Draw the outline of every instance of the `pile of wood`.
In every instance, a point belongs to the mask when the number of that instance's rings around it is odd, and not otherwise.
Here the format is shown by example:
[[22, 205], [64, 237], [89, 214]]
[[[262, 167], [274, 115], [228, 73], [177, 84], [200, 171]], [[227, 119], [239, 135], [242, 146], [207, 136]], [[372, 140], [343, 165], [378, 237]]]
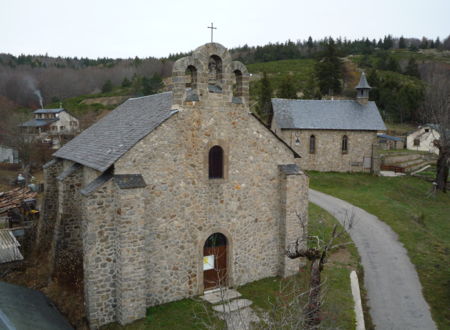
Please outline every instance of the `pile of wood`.
[[6, 213], [11, 209], [17, 208], [21, 207], [23, 201], [27, 199], [34, 198], [36, 197], [37, 193], [32, 191], [27, 188], [16, 188], [6, 192], [0, 192], [0, 215], [4, 215]]

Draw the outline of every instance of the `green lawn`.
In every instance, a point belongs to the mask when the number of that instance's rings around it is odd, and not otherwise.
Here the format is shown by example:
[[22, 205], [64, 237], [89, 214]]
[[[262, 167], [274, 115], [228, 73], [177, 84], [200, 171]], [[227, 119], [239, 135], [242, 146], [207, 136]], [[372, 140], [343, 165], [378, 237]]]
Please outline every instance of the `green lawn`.
[[401, 177], [379, 177], [363, 174], [329, 173], [309, 172], [311, 188], [319, 190], [345, 200], [374, 214], [384, 221], [398, 234], [418, 272], [423, 289], [425, 298], [430, 305], [433, 317], [440, 329], [450, 329], [450, 194], [439, 194], [435, 197], [426, 197], [432, 185], [421, 179], [407, 176]]
[[[352, 269], [359, 269], [359, 257], [353, 243], [343, 247], [331, 254], [322, 274], [324, 282], [323, 290], [324, 296], [324, 304], [322, 310], [323, 319], [322, 324], [325, 328], [333, 328], [350, 329], [354, 328], [355, 322], [349, 275]], [[226, 328], [224, 322], [215, 317], [210, 305], [197, 298], [187, 299], [154, 307], [148, 308], [146, 318], [123, 327], [116, 323], [103, 326], [102, 330], [115, 330], [124, 329], [128, 330], [159, 329], [204, 329], [209, 328], [222, 329]], [[288, 311], [292, 311], [295, 316], [299, 314], [298, 305], [302, 306], [306, 300], [306, 296], [299, 304], [288, 307], [287, 304], [296, 293], [302, 293], [306, 291], [309, 278], [309, 268], [305, 267], [298, 275], [285, 279], [281, 279], [277, 277], [263, 279], [237, 288], [243, 297], [252, 300], [254, 310], [258, 313], [264, 313], [276, 321], [280, 319]], [[338, 221], [325, 211], [310, 203], [309, 211], [310, 217], [309, 234], [319, 236], [325, 239], [330, 236], [333, 226]], [[350, 237], [346, 234], [335, 243], [351, 242]], [[360, 277], [360, 283], [364, 280]]]

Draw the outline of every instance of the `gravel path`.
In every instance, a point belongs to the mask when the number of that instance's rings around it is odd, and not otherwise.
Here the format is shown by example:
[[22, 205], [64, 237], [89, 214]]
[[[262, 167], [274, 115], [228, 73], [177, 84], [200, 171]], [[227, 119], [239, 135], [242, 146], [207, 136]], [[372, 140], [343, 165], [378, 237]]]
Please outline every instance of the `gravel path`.
[[350, 213], [354, 215], [353, 227], [349, 232], [356, 246], [361, 257], [365, 278], [365, 286], [368, 296], [371, 317], [377, 329], [384, 330], [393, 329], [397, 330], [416, 329], [424, 330], [438, 329], [431, 317], [429, 307], [422, 295], [422, 290], [415, 267], [410, 261], [406, 250], [398, 240], [397, 234], [393, 232], [391, 228], [375, 216], [338, 198], [310, 189], [309, 194], [309, 200], [329, 212], [342, 223]]

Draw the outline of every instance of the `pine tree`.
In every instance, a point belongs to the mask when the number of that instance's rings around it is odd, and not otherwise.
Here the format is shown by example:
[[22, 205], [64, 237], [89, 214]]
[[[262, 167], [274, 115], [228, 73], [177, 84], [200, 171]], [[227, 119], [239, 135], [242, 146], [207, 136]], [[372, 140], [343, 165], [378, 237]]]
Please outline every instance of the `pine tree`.
[[405, 40], [403, 36], [401, 36], [399, 40], [399, 48], [402, 49], [406, 48], [406, 44]]
[[162, 87], [162, 81], [161, 77], [157, 74], [155, 73], [150, 79], [146, 77], [145, 76], [142, 80], [142, 91], [143, 95], [149, 95], [157, 93]]
[[440, 39], [441, 38], [437, 37], [435, 43], [435, 47], [436, 49], [440, 49], [442, 44], [441, 43]]
[[297, 98], [297, 94], [296, 89], [294, 85], [294, 82], [291, 75], [286, 75], [283, 79], [280, 85], [280, 88], [277, 94], [279, 98], [291, 99], [295, 99]]
[[314, 68], [316, 77], [317, 77], [320, 90], [321, 93], [331, 95], [334, 93], [341, 93], [342, 66], [342, 62], [338, 55], [333, 39], [329, 38], [328, 42], [327, 42], [325, 51], [322, 58], [315, 64]]
[[307, 100], [312, 99], [321, 99], [321, 96], [317, 81], [314, 74], [310, 74], [305, 87], [303, 90], [303, 96], [302, 98]]
[[131, 85], [131, 81], [126, 77], [125, 77], [122, 82], [121, 85], [124, 88], [130, 87]]
[[423, 37], [420, 45], [419, 48], [423, 49], [427, 49], [429, 45], [428, 46], [428, 42], [427, 38]]
[[399, 72], [401, 71], [400, 68], [398, 61], [393, 57], [391, 56], [389, 56], [386, 66], [387, 70], [393, 71], [395, 72]]
[[311, 36], [310, 35], [307, 42], [307, 46], [309, 50], [310, 49], [311, 50], [314, 46], [314, 44]]
[[258, 99], [257, 110], [261, 117], [268, 122], [270, 122], [271, 112], [271, 103], [272, 93], [273, 93], [271, 85], [266, 73], [264, 71], [263, 76], [263, 77], [260, 82], [260, 87], [258, 93]]
[[107, 93], [112, 91], [113, 86], [111, 80], [108, 79], [104, 84], [102, 87], [102, 93]]
[[419, 69], [418, 71], [418, 66], [414, 57], [411, 57], [408, 62], [407, 66], [405, 70], [405, 74], [415, 77], [420, 78]]

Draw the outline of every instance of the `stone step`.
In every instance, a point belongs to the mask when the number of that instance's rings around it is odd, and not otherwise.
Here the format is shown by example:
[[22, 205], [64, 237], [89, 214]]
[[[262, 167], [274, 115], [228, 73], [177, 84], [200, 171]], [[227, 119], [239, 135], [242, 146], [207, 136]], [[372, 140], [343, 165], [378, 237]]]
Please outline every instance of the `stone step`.
[[216, 304], [222, 302], [222, 303], [236, 298], [241, 297], [241, 295], [238, 291], [231, 289], [218, 289], [220, 290], [216, 290], [209, 292], [207, 292], [202, 296], [200, 298], [212, 304]]
[[252, 304], [252, 301], [251, 301], [247, 299], [237, 299], [229, 302], [225, 304], [217, 305], [212, 307], [215, 311], [223, 313], [230, 313], [237, 310], [248, 307]]

